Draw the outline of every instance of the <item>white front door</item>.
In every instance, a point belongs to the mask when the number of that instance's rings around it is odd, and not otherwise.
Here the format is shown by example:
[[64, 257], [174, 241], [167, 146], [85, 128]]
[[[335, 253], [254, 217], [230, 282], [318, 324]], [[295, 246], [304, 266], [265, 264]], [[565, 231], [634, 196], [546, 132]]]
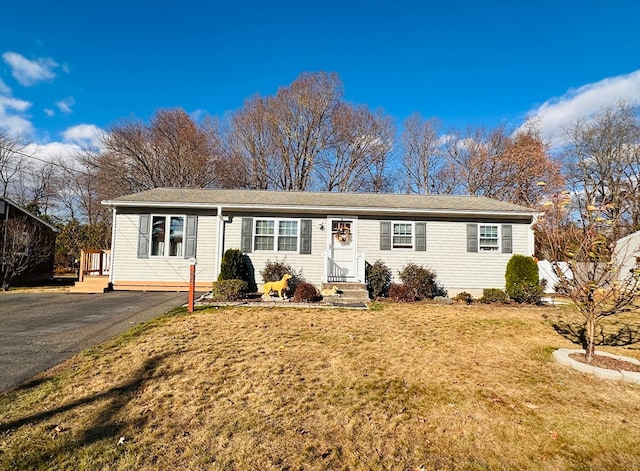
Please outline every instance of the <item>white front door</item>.
[[328, 218], [328, 227], [330, 227], [329, 239], [328, 244], [329, 250], [327, 281], [355, 281], [357, 273], [356, 248], [356, 224], [357, 220], [354, 218]]

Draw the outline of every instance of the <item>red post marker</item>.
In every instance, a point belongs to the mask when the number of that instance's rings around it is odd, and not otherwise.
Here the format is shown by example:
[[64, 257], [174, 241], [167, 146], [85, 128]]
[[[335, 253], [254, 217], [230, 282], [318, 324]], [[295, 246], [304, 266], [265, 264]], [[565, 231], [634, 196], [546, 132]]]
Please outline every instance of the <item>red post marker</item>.
[[189, 259], [190, 267], [189, 291], [188, 312], [194, 312], [195, 294], [195, 282], [196, 266], [197, 260], [194, 258]]

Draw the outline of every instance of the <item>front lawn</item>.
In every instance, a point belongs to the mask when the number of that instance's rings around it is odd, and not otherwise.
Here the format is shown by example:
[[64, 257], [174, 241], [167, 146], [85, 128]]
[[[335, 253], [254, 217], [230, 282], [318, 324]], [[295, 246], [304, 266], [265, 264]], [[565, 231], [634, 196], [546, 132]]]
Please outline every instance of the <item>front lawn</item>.
[[[262, 306], [197, 310], [193, 315], [180, 311], [134, 329], [115, 340], [86, 351], [18, 390], [0, 395], [0, 469], [224, 469], [295, 470], [358, 469], [640, 469], [640, 386], [597, 379], [558, 365], [551, 359], [554, 348], [575, 346], [556, 333], [544, 315], [554, 314], [556, 308], [521, 308], [474, 305], [383, 304], [383, 310], [307, 309]], [[612, 352], [640, 358], [638, 346], [606, 348]]]

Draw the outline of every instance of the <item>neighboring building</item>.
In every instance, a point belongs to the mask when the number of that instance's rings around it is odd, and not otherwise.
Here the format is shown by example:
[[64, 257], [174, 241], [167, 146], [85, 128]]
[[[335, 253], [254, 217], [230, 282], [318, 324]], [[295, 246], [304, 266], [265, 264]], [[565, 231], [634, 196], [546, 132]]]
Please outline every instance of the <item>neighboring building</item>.
[[[55, 247], [55, 241], [58, 231], [56, 227], [7, 198], [0, 197], [0, 280], [1, 282], [8, 264], [26, 263], [17, 259], [31, 256], [31, 260], [37, 263], [29, 263], [28, 269], [13, 280], [12, 284], [47, 280], [53, 278]], [[12, 223], [19, 218], [24, 221], [26, 225], [20, 227], [24, 229], [20, 235], [21, 240], [16, 245], [11, 239]], [[23, 251], [17, 254], [21, 257], [16, 257], [16, 247], [21, 247], [17, 250]], [[39, 253], [28, 253], [35, 250]]]
[[640, 231], [637, 231], [621, 239], [616, 242], [615, 255], [616, 263], [619, 267], [619, 278], [624, 279], [628, 277], [630, 273], [630, 270], [640, 267]]
[[114, 289], [187, 289], [189, 277], [189, 258], [197, 258], [197, 279], [200, 288], [208, 288], [218, 275], [222, 256], [226, 249], [237, 248], [247, 255], [259, 286], [263, 282], [259, 274], [266, 262], [284, 259], [308, 281], [317, 285], [339, 281], [365, 282], [365, 264], [383, 260], [398, 280], [397, 272], [410, 262], [432, 268], [437, 274], [437, 280], [453, 295], [463, 290], [480, 297], [484, 288], [504, 288], [506, 263], [513, 254], [532, 255], [534, 248], [533, 221], [536, 213], [527, 208], [482, 197], [464, 196], [291, 192], [246, 190], [172, 189], [159, 188], [102, 202], [113, 209], [112, 261], [110, 279]]

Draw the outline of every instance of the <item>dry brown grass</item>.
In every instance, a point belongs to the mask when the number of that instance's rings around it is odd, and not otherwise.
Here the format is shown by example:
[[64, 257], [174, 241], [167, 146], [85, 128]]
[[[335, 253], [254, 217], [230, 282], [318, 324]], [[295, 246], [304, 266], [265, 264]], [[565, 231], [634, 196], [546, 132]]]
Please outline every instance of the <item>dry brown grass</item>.
[[[192, 315], [181, 313], [142, 327], [117, 340], [77, 356], [32, 385], [0, 397], [0, 469], [257, 469], [261, 470], [394, 469], [640, 469], [640, 386], [616, 383], [581, 374], [552, 362], [553, 349], [572, 346], [542, 318], [553, 308], [512, 308], [386, 304], [381, 311], [301, 309], [251, 307], [201, 310]], [[640, 358], [639, 350], [631, 348], [609, 348], [613, 351]]]

